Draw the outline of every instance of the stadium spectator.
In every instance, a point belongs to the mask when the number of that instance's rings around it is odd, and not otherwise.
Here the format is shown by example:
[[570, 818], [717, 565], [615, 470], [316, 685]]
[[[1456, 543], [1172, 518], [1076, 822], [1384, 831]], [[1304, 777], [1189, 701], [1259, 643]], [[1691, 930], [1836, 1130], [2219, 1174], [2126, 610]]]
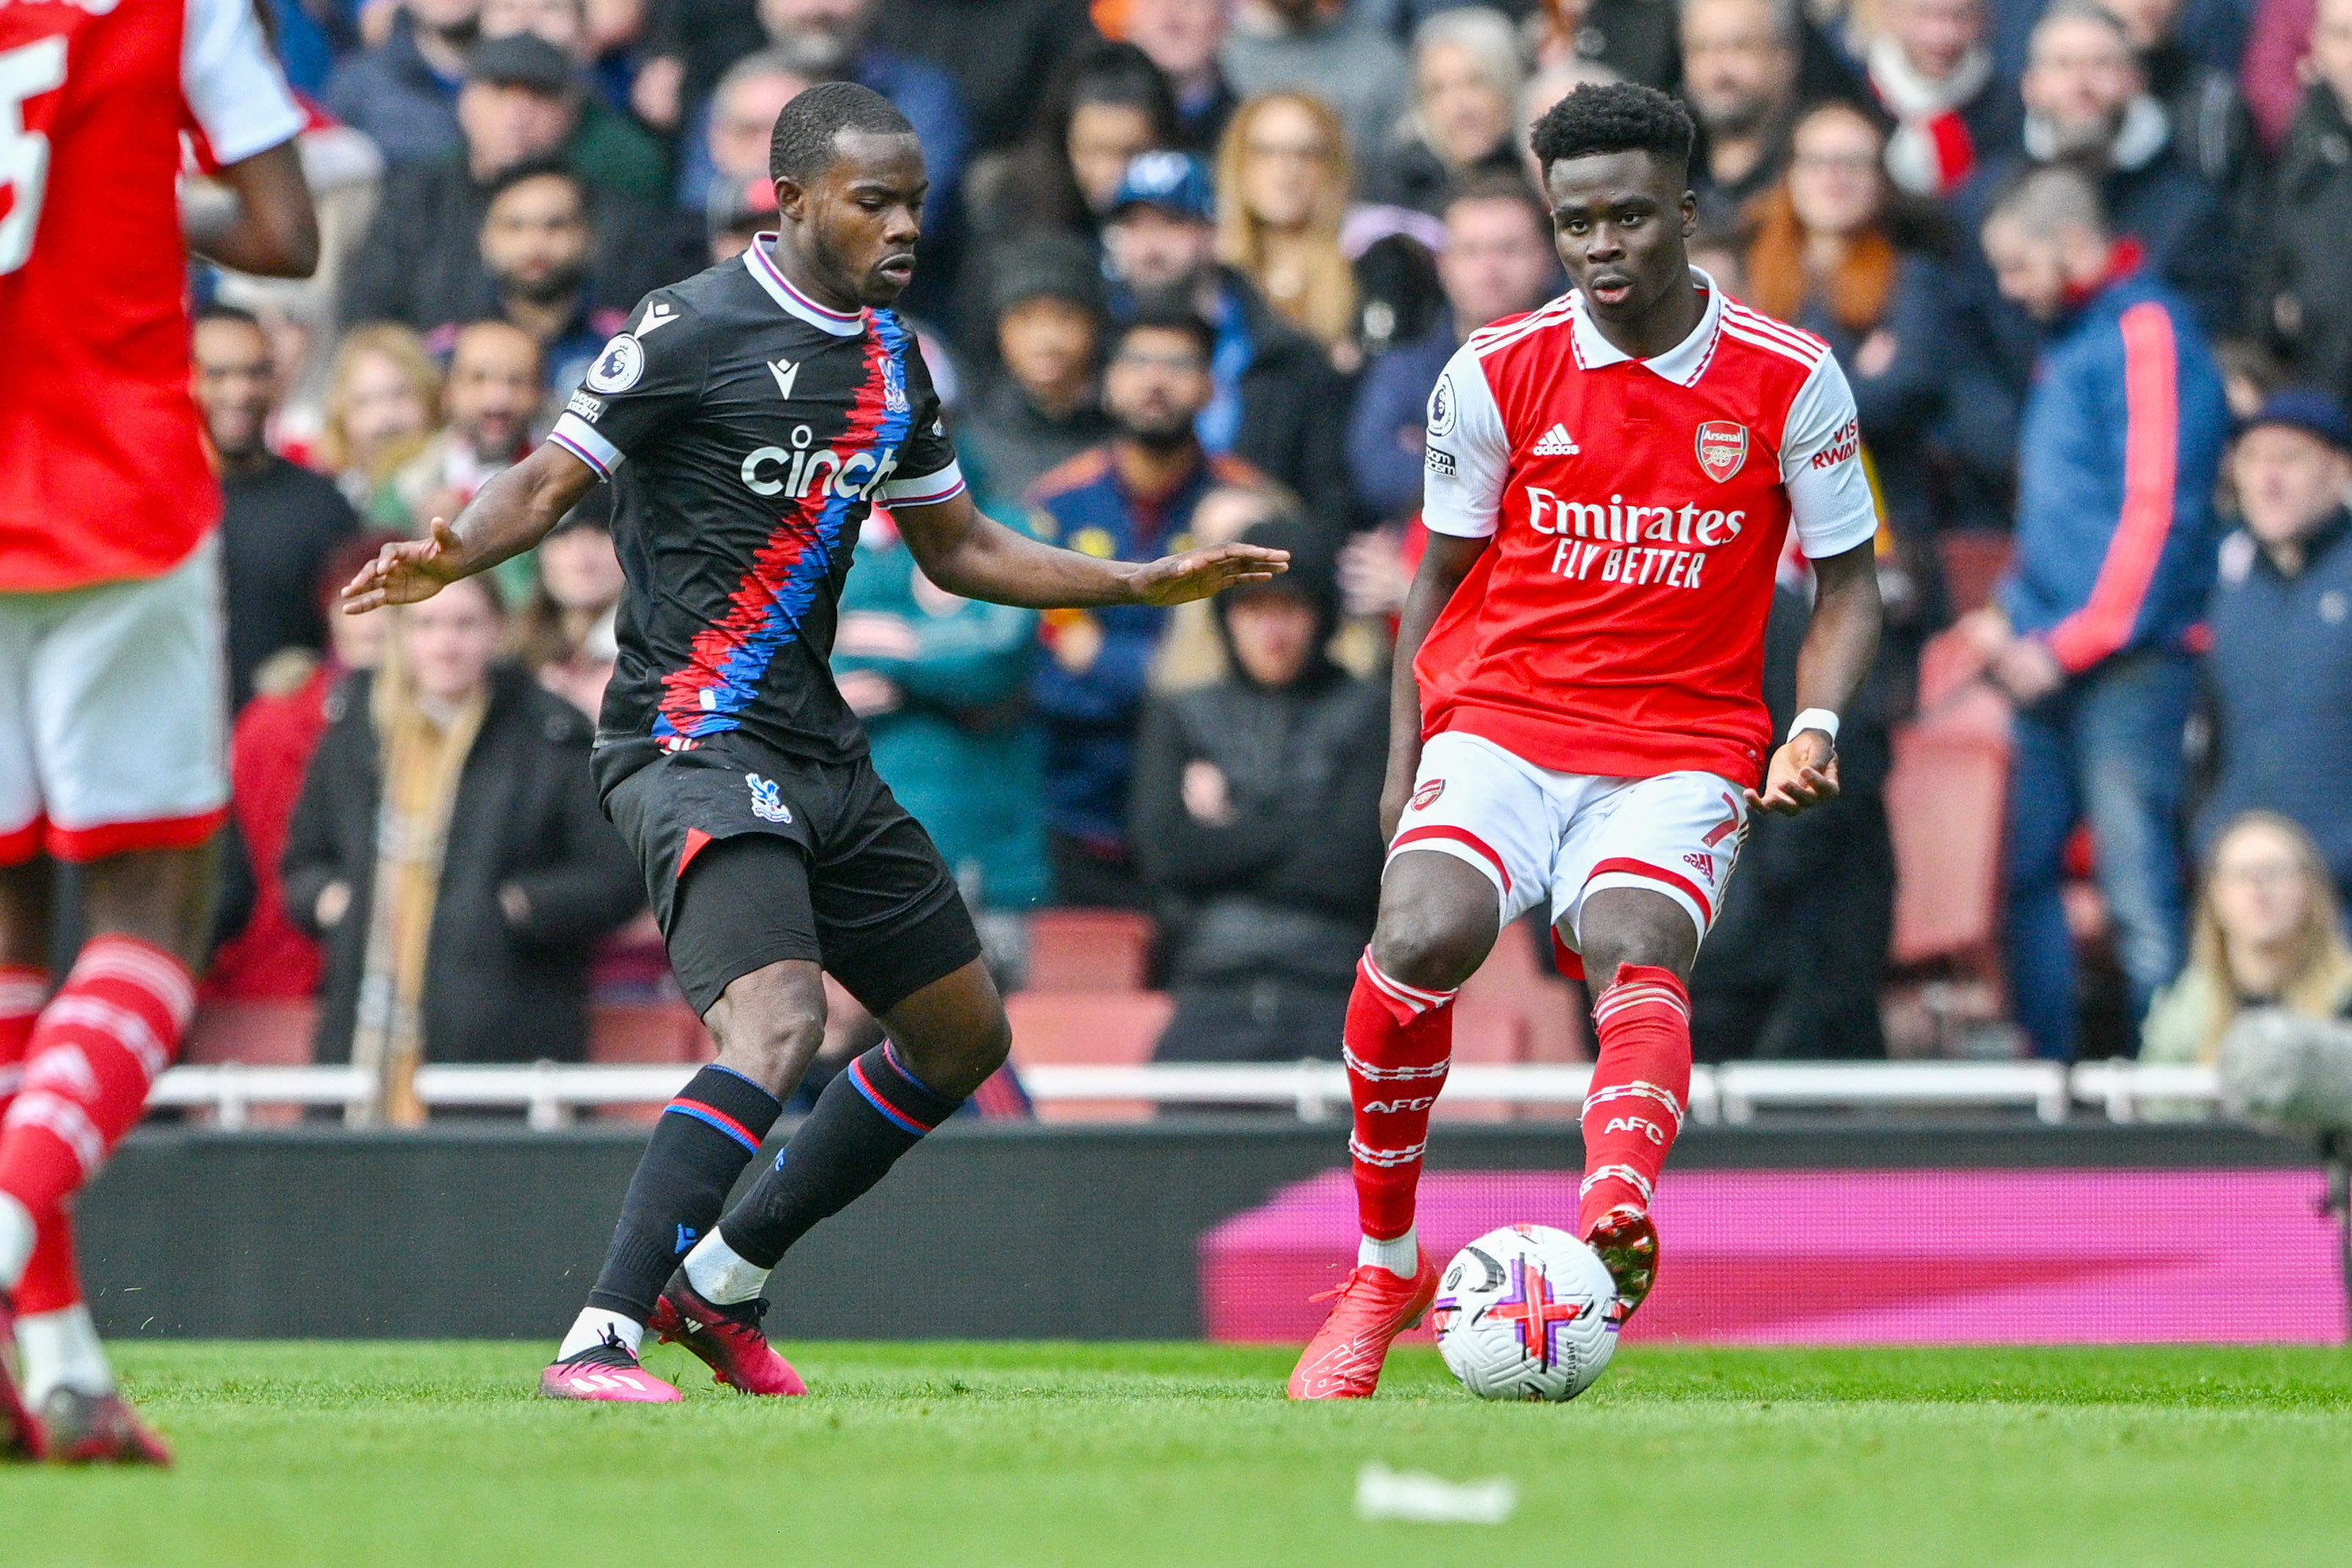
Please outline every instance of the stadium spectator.
[[1074, 53], [1047, 88], [1024, 146], [1000, 163], [984, 188], [975, 188], [971, 223], [976, 233], [992, 239], [1013, 239], [1040, 232], [1057, 232], [1097, 241], [1131, 160], [1147, 152], [1173, 148], [1180, 135], [1176, 104], [1167, 81], [1147, 55], [1130, 44], [1102, 43]]
[[667, 199], [670, 182], [668, 154], [659, 139], [586, 87], [595, 43], [590, 32], [584, 0], [482, 0], [479, 28], [484, 40], [530, 35], [551, 44], [571, 62], [577, 88], [574, 128], [562, 147], [564, 160], [589, 185], [636, 203], [656, 205]]
[[1174, 94], [1178, 117], [1178, 147], [1201, 154], [1213, 154], [1239, 100], [1224, 74], [1220, 58], [1227, 30], [1227, 0], [1128, 0], [1126, 37], [1159, 67]]
[[1367, 367], [1349, 416], [1349, 453], [1357, 495], [1365, 508], [1382, 522], [1401, 522], [1420, 508], [1427, 401], [1446, 361], [1468, 334], [1498, 319], [1534, 308], [1555, 292], [1560, 279], [1548, 211], [1515, 172], [1470, 184], [1452, 198], [1444, 208], [1445, 242], [1436, 259], [1447, 308], [1444, 317], [1427, 334], [1374, 361]]
[[520, 460], [527, 452], [531, 421], [542, 402], [543, 382], [539, 348], [527, 333], [503, 322], [477, 322], [456, 333], [443, 396], [447, 425], [426, 439], [415, 455], [394, 475], [390, 487], [406, 511], [406, 530], [420, 533], [435, 516], [452, 519], [487, 479]]
[[2241, 1011], [2275, 1006], [2316, 1019], [2341, 1019], [2352, 1015], [2352, 946], [2346, 941], [2336, 882], [2310, 836], [2288, 818], [2258, 810], [2233, 817], [2217, 836], [2207, 861], [2187, 967], [2156, 999], [2141, 1032], [2140, 1059], [2147, 1061], [2212, 1063], [2218, 1060], [2223, 1037]]
[[929, 583], [886, 517], [861, 533], [842, 602], [832, 663], [843, 695], [866, 726], [875, 767], [902, 805], [922, 821], [974, 909], [1020, 909], [1043, 902], [1046, 890], [1045, 830], [1037, 808], [1042, 787], [1040, 737], [1028, 720], [1022, 696], [1037, 653], [1037, 615], [1032, 612], [959, 598]]
[[1208, 179], [1198, 161], [1183, 154], [1152, 153], [1131, 162], [1104, 235], [1110, 274], [1122, 295], [1117, 305], [1129, 310], [1139, 298], [1162, 298], [1201, 314], [1215, 328], [1217, 341], [1212, 370], [1213, 395], [1199, 419], [1200, 440], [1211, 453], [1229, 453], [1299, 493], [1320, 517], [1344, 519], [1352, 507], [1345, 466], [1344, 422], [1333, 415], [1345, 402], [1345, 385], [1318, 344], [1280, 319], [1245, 277], [1218, 264]]
[[[502, 172], [491, 183], [478, 242], [481, 265], [489, 292], [488, 308], [467, 316], [500, 319], [524, 332], [538, 345], [549, 391], [560, 400], [575, 391], [609, 338], [625, 322], [625, 311], [594, 303], [589, 276], [593, 244], [585, 186], [562, 162], [550, 159], [522, 163]], [[464, 322], [451, 321], [427, 338], [428, 347], [446, 353]]]
[[[1893, 761], [1883, 679], [1875, 674], [1843, 716], [1837, 747], [1841, 789], [1836, 799], [1794, 818], [1766, 811], [1751, 812], [1736, 873], [1722, 887], [1717, 918], [1695, 965], [1690, 984], [1694, 1059], [1713, 1061], [1751, 1059], [1870, 1059], [1886, 1054], [1878, 1003], [1893, 928], [1895, 870], [1883, 789]], [[1776, 587], [1766, 633], [1762, 688], [1779, 734], [1795, 718], [1797, 658], [1811, 612], [1805, 591]]]
[[706, 261], [711, 265], [739, 258], [762, 232], [774, 229], [777, 209], [772, 182], [764, 173], [748, 178], [740, 185], [714, 186], [705, 218], [705, 232], [708, 247]]
[[408, 512], [393, 484], [394, 476], [415, 456], [439, 423], [442, 377], [416, 334], [401, 326], [378, 324], [358, 327], [343, 336], [330, 370], [321, 427], [312, 455], [318, 466], [333, 476], [343, 496], [370, 525], [408, 529]]
[[818, 78], [812, 62], [786, 49], [771, 47], [750, 53], [729, 67], [713, 89], [701, 141], [701, 157], [682, 157], [675, 188], [677, 205], [690, 213], [705, 213], [721, 188], [740, 189], [747, 182], [769, 178], [771, 141], [775, 122], [784, 105]]
[[2238, 436], [2229, 467], [2243, 528], [2222, 543], [2218, 582], [2208, 611], [2213, 645], [2206, 665], [2216, 765], [2212, 788], [2200, 816], [2200, 840], [2211, 841], [2218, 826], [2250, 810], [2267, 810], [2293, 819], [2315, 840], [2337, 884], [2352, 890], [2352, 549], [2346, 493], [2352, 487], [2352, 430], [2336, 400], [2306, 388], [2273, 392]]
[[519, 669], [493, 664], [506, 629], [494, 586], [477, 577], [394, 612], [390, 649], [380, 671], [352, 674], [337, 688], [291, 820], [282, 860], [286, 904], [296, 924], [320, 938], [326, 952], [316, 1058], [362, 1067], [377, 1087], [376, 1103], [354, 1119], [409, 1125], [425, 1119], [412, 1081], [421, 1062], [578, 1061], [586, 1049], [587, 965], [593, 940], [625, 922], [645, 898], [632, 859], [601, 812], [586, 761], [593, 727]]
[[971, 156], [1001, 152], [1020, 144], [1034, 116], [1037, 84], [1052, 79], [1072, 52], [1091, 40], [1085, 0], [890, 0], [874, 11], [872, 42], [938, 68], [950, 79], [964, 111]]
[[611, 487], [599, 486], [572, 510], [534, 550], [530, 589], [517, 623], [515, 644], [521, 659], [544, 688], [568, 701], [592, 721], [596, 720], [617, 653], [614, 622], [625, 580], [612, 535]]
[[1788, 154], [1787, 140], [1794, 110], [1801, 50], [1797, 9], [1779, 0], [1687, 0], [1681, 12], [1680, 44], [1683, 65], [1683, 94], [1699, 131], [1692, 159], [1692, 183], [1705, 217], [1727, 222], [1783, 175]]
[[326, 637], [315, 590], [321, 563], [358, 526], [352, 508], [332, 482], [271, 452], [264, 439], [278, 385], [268, 339], [251, 315], [217, 305], [198, 315], [192, 334], [194, 395], [219, 471], [222, 491], [221, 563], [231, 704], [241, 708], [253, 693], [255, 674], [267, 657], [287, 647], [320, 650]]
[[1345, 153], [1360, 173], [1367, 168], [1367, 160], [1385, 143], [1410, 100], [1412, 73], [1402, 49], [1381, 31], [1352, 16], [1344, 0], [1236, 0], [1221, 57], [1225, 78], [1244, 99], [1278, 92], [1298, 92], [1318, 96], [1336, 112], [1346, 132]]
[[1744, 259], [1744, 302], [1829, 340], [1851, 384], [1888, 519], [1906, 536], [1922, 536], [1935, 525], [1928, 449], [1929, 433], [1942, 413], [1951, 356], [1950, 282], [1937, 257], [1917, 244], [1921, 225], [1893, 207], [1882, 163], [1884, 143], [1878, 126], [1861, 109], [1836, 100], [1810, 110], [1795, 124], [1788, 174], [1750, 209], [1752, 234]]
[[1349, 181], [1341, 128], [1336, 116], [1318, 98], [1297, 93], [1277, 93], [1249, 99], [1234, 112], [1217, 159], [1217, 259], [1244, 277], [1283, 320], [1309, 335], [1333, 356], [1351, 354], [1356, 306], [1355, 277], [1339, 241], [1348, 204]]
[[[455, 155], [392, 172], [367, 237], [347, 269], [340, 319], [351, 322], [390, 320], [427, 330], [447, 322], [467, 320], [487, 308], [493, 295], [485, 274], [479, 235], [491, 194], [500, 175], [520, 165], [560, 156], [577, 122], [579, 89], [568, 57], [539, 37], [525, 36], [489, 40], [475, 47], [457, 107], [464, 144]], [[650, 244], [644, 213], [575, 167], [598, 199], [599, 265], [591, 269], [614, 294], [613, 302], [633, 304], [649, 279], [671, 267], [671, 247]]]
[[2300, 378], [2326, 389], [2339, 398], [2352, 396], [2352, 268], [2344, 265], [2352, 253], [2352, 0], [2321, 0], [2309, 37], [2309, 81], [2284, 136], [2284, 148], [2272, 183], [2268, 235], [2253, 295], [2264, 336]]
[[2060, 893], [2066, 844], [2078, 821], [2088, 822], [2135, 1022], [2179, 967], [2184, 914], [2179, 860], [2184, 779], [2181, 742], [2198, 677], [2190, 648], [2213, 577], [2211, 501], [2227, 418], [2219, 371], [2180, 298], [2137, 269], [2132, 247], [2110, 233], [2092, 179], [2073, 168], [2053, 167], [2030, 173], [1997, 204], [1981, 236], [2003, 295], [2044, 325], [2046, 336], [2021, 428], [2015, 561], [1992, 609], [1967, 622], [1991, 676], [2017, 703], [2007, 872], [2009, 968], [2018, 1017], [2038, 1055], [2064, 1061], [2074, 1046], [2074, 956]]
[[1003, 373], [991, 379], [956, 429], [962, 470], [980, 496], [1015, 504], [1041, 475], [1108, 438], [1112, 428], [1099, 403], [1100, 355], [1105, 316], [1101, 277], [1091, 247], [1075, 238], [1048, 235], [1018, 244], [999, 255], [990, 304]]
[[395, 535], [376, 533], [349, 538], [329, 557], [313, 586], [314, 602], [328, 632], [324, 656], [281, 655], [264, 664], [256, 694], [236, 718], [230, 741], [231, 820], [220, 843], [220, 889], [215, 908], [215, 950], [202, 986], [205, 997], [226, 1000], [308, 1000], [319, 990], [321, 959], [317, 940], [289, 919], [279, 865], [289, 827], [309, 764], [327, 721], [327, 700], [345, 674], [378, 665], [391, 617], [380, 612], [355, 617], [340, 612], [340, 590]]
[[1323, 538], [1299, 523], [1258, 524], [1244, 540], [1291, 551], [1290, 570], [1267, 583], [1218, 596], [1211, 615], [1228, 653], [1229, 674], [1214, 684], [1152, 700], [1140, 726], [1129, 835], [1168, 938], [1175, 1013], [1156, 1051], [1160, 1060], [1265, 1061], [1337, 1057], [1356, 963], [1372, 932], [1383, 852], [1378, 811], [1387, 736], [1386, 692], [1379, 683], [1352, 677], [1327, 655], [1340, 613], [1333, 563]]
[[1895, 122], [1885, 153], [1886, 172], [1899, 188], [1916, 196], [1943, 197], [1957, 190], [1982, 159], [2012, 147], [2021, 131], [2016, 97], [1995, 82], [1993, 55], [1987, 40], [1983, 0], [1885, 0], [1879, 8], [1880, 29], [1865, 48], [1864, 64], [1868, 84], [1881, 110]]
[[1673, 8], [1647, 0], [1540, 0], [1532, 27], [1534, 57], [1539, 75], [1564, 80], [1568, 72], [1575, 73], [1550, 99], [1539, 104], [1530, 98], [1522, 118], [1529, 124], [1568, 90], [1583, 80], [1605, 79], [1588, 74], [1595, 67], [1608, 73], [1606, 79], [1630, 80], [1667, 91], [1675, 90], [1681, 79], [1678, 35]]
[[480, 0], [402, 0], [389, 7], [390, 32], [382, 43], [342, 58], [329, 76], [320, 93], [321, 106], [336, 119], [368, 136], [394, 167], [433, 162], [457, 150], [461, 139], [456, 103], [466, 71], [466, 53], [478, 34]]
[[[1207, 452], [1196, 434], [1197, 419], [1216, 391], [1210, 363], [1217, 338], [1205, 322], [1177, 308], [1141, 311], [1113, 332], [1105, 377], [1105, 404], [1118, 432], [1114, 439], [1044, 476], [1031, 494], [1039, 532], [1054, 542], [1106, 559], [1143, 559], [1186, 546], [1193, 508], [1214, 485], [1264, 486], [1263, 476], [1241, 460]], [[1045, 618], [1043, 635], [1048, 656], [1039, 661], [1029, 687], [1045, 743], [1045, 816], [1055, 899], [1065, 904], [1136, 907], [1145, 901], [1125, 839], [1128, 793], [1136, 727], [1153, 653], [1168, 618], [1165, 609], [1118, 605], [1096, 612], [1054, 612]]]
[[1488, 175], [1517, 175], [1520, 170], [1525, 78], [1517, 31], [1499, 11], [1471, 5], [1438, 11], [1419, 25], [1413, 41], [1414, 102], [1400, 132], [1376, 149], [1363, 182], [1368, 199], [1439, 214], [1453, 189]]
[[2198, 53], [2182, 35], [2187, 0], [2105, 0], [2108, 8], [2121, 23], [2137, 55], [2150, 96], [2167, 111], [2176, 154], [2235, 209], [2255, 172], [2256, 138], [2252, 117], [2234, 80], [2234, 72]]
[[2032, 32], [2032, 56], [2019, 88], [2026, 112], [2021, 150], [1986, 161], [1955, 197], [1956, 214], [1970, 233], [1979, 226], [1992, 199], [2026, 168], [2070, 162], [2095, 172], [2113, 231], [2136, 242], [2148, 268], [2192, 305], [2204, 329], [2215, 330], [2231, 321], [2239, 267], [2229, 247], [2212, 243], [2227, 225], [2223, 202], [2176, 144], [2170, 116], [2149, 92], [2140, 62], [2122, 23], [2093, 0], [2053, 0]]

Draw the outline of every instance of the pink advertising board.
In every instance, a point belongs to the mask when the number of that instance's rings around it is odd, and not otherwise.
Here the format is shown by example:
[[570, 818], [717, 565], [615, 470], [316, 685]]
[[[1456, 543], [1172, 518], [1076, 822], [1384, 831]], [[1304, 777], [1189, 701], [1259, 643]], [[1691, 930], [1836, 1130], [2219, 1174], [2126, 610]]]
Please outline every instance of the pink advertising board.
[[[2315, 1210], [2323, 1184], [2315, 1170], [1842, 1169], [1670, 1171], [1654, 1203], [1663, 1240], [1659, 1285], [1627, 1329], [1626, 1339], [1729, 1343], [2331, 1343], [2344, 1338], [2345, 1305], [2333, 1226]], [[1204, 1235], [1199, 1249], [1203, 1323], [1211, 1340], [1239, 1343], [1302, 1343], [1326, 1310], [1307, 1298], [1339, 1283], [1354, 1255], [1354, 1203], [1347, 1172], [1335, 1170], [1289, 1186]], [[1528, 1221], [1572, 1227], [1578, 1175], [1564, 1172], [1434, 1172], [1423, 1177], [1418, 1214], [1422, 1241], [1443, 1262], [1462, 1245], [1498, 1225]]]

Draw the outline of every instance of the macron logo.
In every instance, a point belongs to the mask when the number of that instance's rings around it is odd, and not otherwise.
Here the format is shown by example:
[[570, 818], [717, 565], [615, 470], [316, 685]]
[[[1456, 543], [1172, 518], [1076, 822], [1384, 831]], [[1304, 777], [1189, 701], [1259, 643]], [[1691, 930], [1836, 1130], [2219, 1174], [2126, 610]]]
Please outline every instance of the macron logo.
[[647, 306], [644, 318], [635, 330], [635, 335], [641, 339], [677, 319], [679, 314], [675, 308], [656, 299]]
[[797, 376], [800, 366], [795, 362], [785, 359], [769, 362], [768, 366], [775, 382], [780, 396], [787, 400], [793, 397]]
[[1580, 448], [1567, 431], [1564, 424], [1556, 423], [1535, 444], [1532, 450], [1533, 455], [1574, 455], [1580, 454]]

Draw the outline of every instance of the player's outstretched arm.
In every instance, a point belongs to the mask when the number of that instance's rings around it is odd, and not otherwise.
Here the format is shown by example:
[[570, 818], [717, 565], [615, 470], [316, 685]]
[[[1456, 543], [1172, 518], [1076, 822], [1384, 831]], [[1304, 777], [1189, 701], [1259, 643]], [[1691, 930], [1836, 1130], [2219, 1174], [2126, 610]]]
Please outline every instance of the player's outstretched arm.
[[220, 168], [216, 181], [231, 199], [224, 203], [192, 203], [184, 219], [191, 249], [219, 266], [251, 275], [301, 278], [310, 277], [319, 261], [320, 241], [316, 213], [294, 143], [290, 141]]
[[415, 602], [430, 597], [449, 582], [482, 571], [539, 543], [566, 512], [601, 481], [595, 471], [560, 446], [548, 443], [485, 484], [453, 523], [436, 517], [425, 537], [388, 545], [342, 589], [344, 612], [357, 615], [385, 605]]
[[[1818, 708], [1838, 715], [1849, 708], [1874, 659], [1883, 619], [1874, 546], [1868, 541], [1839, 554], [1812, 560], [1817, 590], [1812, 613], [1798, 658], [1797, 703], [1801, 712]], [[1790, 816], [1835, 798], [1840, 790], [1833, 739], [1825, 730], [1806, 727], [1779, 747], [1770, 761], [1764, 790], [1746, 792], [1749, 808]]]
[[1433, 531], [1400, 614], [1391, 677], [1391, 711], [1389, 758], [1380, 809], [1383, 841], [1392, 839], [1415, 779], [1422, 745], [1422, 707], [1413, 661], [1437, 618], [1492, 539], [1487, 537], [1463, 537]]
[[892, 515], [927, 578], [940, 588], [963, 597], [1031, 609], [1087, 608], [1132, 603], [1172, 605], [1203, 598], [1238, 584], [1264, 581], [1286, 570], [1288, 552], [1240, 544], [1216, 546], [1143, 563], [1108, 560], [1042, 543], [983, 516], [964, 492], [935, 505], [893, 507]]

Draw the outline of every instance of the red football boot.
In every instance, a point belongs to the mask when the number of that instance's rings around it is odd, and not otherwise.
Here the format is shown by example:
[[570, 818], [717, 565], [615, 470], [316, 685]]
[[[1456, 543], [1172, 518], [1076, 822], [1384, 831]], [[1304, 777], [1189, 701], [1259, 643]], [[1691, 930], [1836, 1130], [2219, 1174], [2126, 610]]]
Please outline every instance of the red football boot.
[[805, 1395], [807, 1387], [790, 1364], [766, 1340], [760, 1325], [769, 1303], [763, 1299], [725, 1306], [709, 1301], [694, 1289], [682, 1268], [672, 1275], [646, 1326], [665, 1342], [679, 1343], [711, 1367], [716, 1382], [754, 1396], [788, 1396]]
[[52, 1461], [66, 1463], [123, 1463], [169, 1467], [173, 1460], [169, 1446], [143, 1425], [118, 1392], [94, 1396], [62, 1386], [53, 1391], [44, 1403], [40, 1416]]
[[1652, 1288], [1655, 1279], [1659, 1244], [1655, 1226], [1646, 1211], [1630, 1203], [1612, 1208], [1598, 1219], [1585, 1239], [1614, 1280], [1620, 1303], [1619, 1321], [1630, 1317]]
[[0, 1461], [37, 1461], [46, 1457], [47, 1446], [41, 1424], [25, 1402], [17, 1377], [14, 1305], [10, 1293], [0, 1290]]
[[1337, 1298], [1327, 1319], [1301, 1355], [1288, 1382], [1288, 1396], [1294, 1399], [1364, 1398], [1375, 1393], [1389, 1346], [1398, 1334], [1418, 1324], [1436, 1294], [1440, 1271], [1425, 1249], [1416, 1249], [1416, 1275], [1409, 1281], [1381, 1266], [1358, 1265], [1342, 1286], [1312, 1299]]

